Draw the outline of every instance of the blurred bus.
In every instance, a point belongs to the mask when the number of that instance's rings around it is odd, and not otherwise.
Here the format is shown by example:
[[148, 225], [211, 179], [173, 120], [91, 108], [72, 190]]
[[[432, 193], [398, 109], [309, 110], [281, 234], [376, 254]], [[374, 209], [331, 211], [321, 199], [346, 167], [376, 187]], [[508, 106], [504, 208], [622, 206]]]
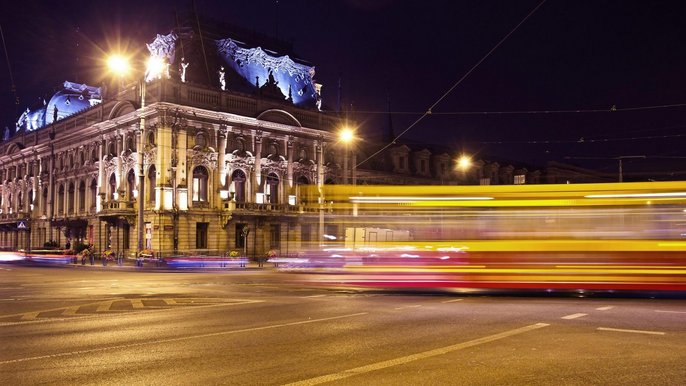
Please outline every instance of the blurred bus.
[[[392, 287], [441, 287], [581, 289], [686, 290], [686, 182], [646, 182], [631, 183], [470, 186], [327, 186], [323, 191], [325, 201], [329, 203], [327, 221], [342, 229], [336, 256], [345, 256], [344, 270], [347, 284]], [[359, 229], [383, 230], [385, 234], [402, 235], [402, 240], [369, 239], [370, 231], [357, 235]]]

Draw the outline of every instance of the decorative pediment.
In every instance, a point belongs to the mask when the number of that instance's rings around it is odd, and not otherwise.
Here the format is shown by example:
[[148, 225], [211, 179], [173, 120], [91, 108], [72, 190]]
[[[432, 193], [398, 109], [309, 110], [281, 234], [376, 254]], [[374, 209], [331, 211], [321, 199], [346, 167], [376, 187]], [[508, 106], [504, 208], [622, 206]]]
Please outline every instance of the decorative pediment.
[[187, 149], [188, 157], [191, 161], [191, 164], [195, 166], [204, 166], [209, 170], [213, 170], [217, 168], [217, 152], [201, 150]]

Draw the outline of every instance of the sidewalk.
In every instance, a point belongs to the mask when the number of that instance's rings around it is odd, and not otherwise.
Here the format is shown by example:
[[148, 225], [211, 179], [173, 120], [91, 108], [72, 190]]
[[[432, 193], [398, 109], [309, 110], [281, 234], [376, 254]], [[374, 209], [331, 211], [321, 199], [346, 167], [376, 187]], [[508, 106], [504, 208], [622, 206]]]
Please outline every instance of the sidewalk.
[[145, 260], [141, 263], [135, 259], [123, 259], [122, 264], [118, 265], [116, 260], [107, 261], [106, 266], [101, 259], [96, 259], [92, 265], [88, 259], [83, 265], [79, 258], [76, 264], [70, 263], [62, 266], [67, 267], [89, 269], [133, 270], [144, 271], [166, 271], [173, 272], [196, 271], [233, 271], [256, 270], [271, 270], [277, 268], [271, 263], [264, 263], [262, 268], [256, 261], [248, 261], [245, 267], [241, 267], [238, 265], [219, 266], [215, 265], [205, 266], [197, 266], [177, 267], [169, 266], [167, 263], [149, 259]]

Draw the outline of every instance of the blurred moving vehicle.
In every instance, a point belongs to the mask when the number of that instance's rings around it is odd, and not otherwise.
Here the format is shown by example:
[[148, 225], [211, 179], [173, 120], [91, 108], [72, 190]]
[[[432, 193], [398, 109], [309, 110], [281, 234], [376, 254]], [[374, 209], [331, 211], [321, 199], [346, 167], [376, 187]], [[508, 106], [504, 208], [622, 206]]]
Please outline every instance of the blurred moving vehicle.
[[336, 222], [346, 236], [339, 244], [338, 256], [342, 256], [344, 277], [329, 278], [339, 284], [387, 287], [437, 287], [635, 290], [686, 291], [686, 182], [648, 182], [642, 183], [470, 186], [333, 186], [325, 193], [337, 213]]

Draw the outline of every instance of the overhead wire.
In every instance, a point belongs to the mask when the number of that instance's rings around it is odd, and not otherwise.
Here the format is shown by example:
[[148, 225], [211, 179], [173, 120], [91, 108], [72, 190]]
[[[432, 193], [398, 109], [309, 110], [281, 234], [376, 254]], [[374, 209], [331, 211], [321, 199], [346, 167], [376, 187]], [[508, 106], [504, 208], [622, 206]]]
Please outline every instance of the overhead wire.
[[[653, 105], [618, 108], [614, 106], [606, 109], [568, 109], [546, 110], [515, 110], [493, 111], [447, 111], [441, 112], [431, 111], [430, 115], [500, 115], [533, 114], [563, 114], [586, 113], [609, 113], [638, 111], [675, 108], [682, 107], [686, 107], [686, 103], [675, 103], [673, 104]], [[363, 110], [354, 112], [357, 114], [382, 114], [405, 115], [417, 115], [424, 114], [427, 112], [415, 111], [385, 111]]]
[[432, 110], [444, 99], [459, 85], [507, 39], [531, 16], [547, 1], [543, 0], [535, 7], [512, 29], [475, 64], [457, 81], [441, 96], [417, 119], [386, 145], [381, 148], [356, 165], [358, 167], [396, 143], [396, 141], [415, 126], [427, 116], [432, 114]]

